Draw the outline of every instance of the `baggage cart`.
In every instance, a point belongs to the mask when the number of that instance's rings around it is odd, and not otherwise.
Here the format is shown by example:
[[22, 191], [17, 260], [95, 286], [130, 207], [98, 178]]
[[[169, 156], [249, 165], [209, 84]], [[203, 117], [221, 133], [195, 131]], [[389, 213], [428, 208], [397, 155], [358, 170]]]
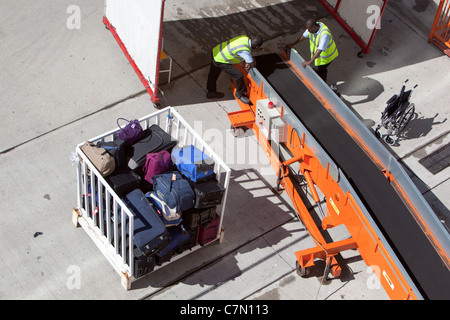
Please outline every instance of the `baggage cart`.
[[[121, 282], [126, 290], [130, 290], [132, 281], [136, 279], [134, 268], [134, 250], [127, 250], [127, 248], [134, 248], [133, 238], [134, 222], [134, 217], [131, 211], [81, 150], [82, 142], [76, 148], [76, 153], [80, 160], [77, 165], [77, 206], [73, 208], [72, 221], [75, 226], [81, 226], [94, 242], [105, 257], [121, 277]], [[191, 127], [174, 108], [168, 107], [139, 119], [140, 124], [144, 130], [155, 123], [178, 141], [178, 146], [192, 144], [202, 151], [214, 160], [216, 178], [224, 187], [225, 191], [222, 203], [217, 208], [217, 212], [220, 217], [219, 228], [215, 239], [211, 243], [222, 242], [224, 234], [223, 222], [231, 170]], [[99, 141], [112, 141], [117, 128], [87, 141], [95, 143]], [[166, 262], [159, 266], [155, 266], [155, 270], [168, 264], [202, 247], [198, 244], [191, 249], [175, 255], [170, 262]]]

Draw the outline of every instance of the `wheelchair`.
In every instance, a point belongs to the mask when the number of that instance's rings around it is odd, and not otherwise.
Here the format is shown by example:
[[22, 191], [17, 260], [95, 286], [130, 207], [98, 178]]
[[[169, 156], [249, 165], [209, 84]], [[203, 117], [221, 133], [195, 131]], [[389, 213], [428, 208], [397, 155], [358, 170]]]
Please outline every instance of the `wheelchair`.
[[[408, 80], [407, 78], [403, 83], [399, 94], [393, 95], [387, 102], [384, 111], [382, 112], [381, 121], [375, 129], [375, 133], [377, 137], [384, 140], [387, 144], [392, 146], [396, 144], [399, 139], [401, 131], [402, 132], [410, 121], [415, 112], [415, 105], [409, 101], [413, 91], [418, 86], [417, 84], [410, 90], [405, 91]], [[383, 127], [388, 131], [383, 135], [380, 130]]]

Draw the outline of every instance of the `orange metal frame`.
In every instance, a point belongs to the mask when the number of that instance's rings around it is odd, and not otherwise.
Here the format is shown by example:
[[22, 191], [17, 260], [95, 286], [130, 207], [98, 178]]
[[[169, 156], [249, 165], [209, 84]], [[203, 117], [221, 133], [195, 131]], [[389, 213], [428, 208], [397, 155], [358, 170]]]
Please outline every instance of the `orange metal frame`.
[[[239, 99], [236, 100], [242, 110], [228, 114], [231, 123], [235, 128], [245, 127], [253, 130], [262, 149], [269, 159], [271, 165], [278, 176], [278, 182], [289, 195], [300, 218], [312, 237], [316, 245], [312, 248], [296, 252], [295, 255], [301, 268], [307, 268], [313, 266], [316, 259], [326, 260], [326, 266], [334, 277], [338, 277], [342, 271], [335, 258], [340, 252], [351, 249], [357, 249], [368, 266], [376, 266], [372, 268], [391, 299], [417, 299], [412, 289], [379, 238], [356, 201], [349, 192], [345, 193], [329, 173], [329, 163], [325, 168], [305, 143], [305, 136], [300, 137], [292, 132], [293, 128], [287, 123], [288, 139], [285, 145], [294, 157], [281, 163], [277, 150], [272, 149], [270, 141], [265, 138], [264, 134], [259, 134], [259, 129], [255, 122], [256, 101], [260, 99], [267, 99], [263, 89], [263, 83], [257, 85], [240, 64], [235, 66], [243, 72], [252, 105], [243, 104]], [[314, 186], [317, 186], [326, 198], [327, 214], [323, 217], [321, 226], [317, 225], [301, 198], [289, 174], [288, 166], [294, 163], [300, 163], [300, 171], [305, 178], [312, 193], [315, 203], [320, 202]], [[333, 242], [326, 242], [320, 231], [332, 228], [344, 224], [351, 236], [349, 239]], [[314, 90], [309, 84], [305, 83], [313, 92]]]
[[429, 37], [428, 41], [434, 44], [447, 55], [450, 56], [450, 0], [441, 0], [439, 5], [437, 11], [433, 25]]

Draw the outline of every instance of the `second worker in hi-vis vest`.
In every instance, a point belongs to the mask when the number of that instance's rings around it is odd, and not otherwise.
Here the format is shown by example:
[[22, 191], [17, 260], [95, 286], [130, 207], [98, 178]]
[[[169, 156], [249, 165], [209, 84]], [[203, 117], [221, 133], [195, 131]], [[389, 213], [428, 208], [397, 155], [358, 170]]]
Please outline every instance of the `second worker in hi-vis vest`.
[[217, 80], [222, 70], [223, 70], [233, 78], [236, 89], [235, 97], [248, 105], [250, 101], [246, 95], [247, 89], [244, 82], [243, 75], [234, 65], [239, 63], [244, 62], [244, 67], [247, 71], [256, 65], [252, 55], [252, 49], [257, 49], [263, 44], [263, 40], [259, 37], [248, 37], [244, 35], [229, 40], [222, 43], [213, 48], [212, 53], [212, 61], [211, 63], [207, 81], [207, 99], [221, 98], [225, 95], [221, 92], [217, 92], [216, 87]]
[[302, 63], [303, 67], [310, 65], [314, 62], [315, 70], [320, 77], [326, 82], [327, 81], [328, 67], [333, 60], [338, 56], [338, 51], [332, 35], [328, 27], [324, 24], [311, 19], [306, 20], [306, 30], [299, 39], [292, 43], [287, 45], [286, 48], [290, 48], [305, 39], [309, 39], [311, 56], [311, 59]]

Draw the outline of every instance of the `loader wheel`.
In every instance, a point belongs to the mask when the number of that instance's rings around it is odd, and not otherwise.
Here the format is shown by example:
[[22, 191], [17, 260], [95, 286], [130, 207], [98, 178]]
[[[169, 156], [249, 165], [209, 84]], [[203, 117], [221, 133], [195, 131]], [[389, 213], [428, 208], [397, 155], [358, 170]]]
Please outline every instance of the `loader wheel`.
[[154, 108], [158, 110], [160, 110], [164, 108], [164, 104], [163, 106], [160, 102], [157, 102], [153, 104]]
[[237, 138], [245, 134], [246, 130], [246, 128], [241, 126], [242, 127], [234, 127], [232, 124], [230, 128], [230, 129], [235, 138]]
[[311, 270], [310, 269], [309, 267], [303, 268], [302, 268], [298, 262], [297, 260], [296, 263], [296, 270], [297, 274], [301, 277], [305, 277], [309, 275]]
[[318, 279], [321, 284], [324, 285], [329, 285], [331, 283], [331, 279], [328, 278], [328, 275], [324, 275], [322, 276]]

